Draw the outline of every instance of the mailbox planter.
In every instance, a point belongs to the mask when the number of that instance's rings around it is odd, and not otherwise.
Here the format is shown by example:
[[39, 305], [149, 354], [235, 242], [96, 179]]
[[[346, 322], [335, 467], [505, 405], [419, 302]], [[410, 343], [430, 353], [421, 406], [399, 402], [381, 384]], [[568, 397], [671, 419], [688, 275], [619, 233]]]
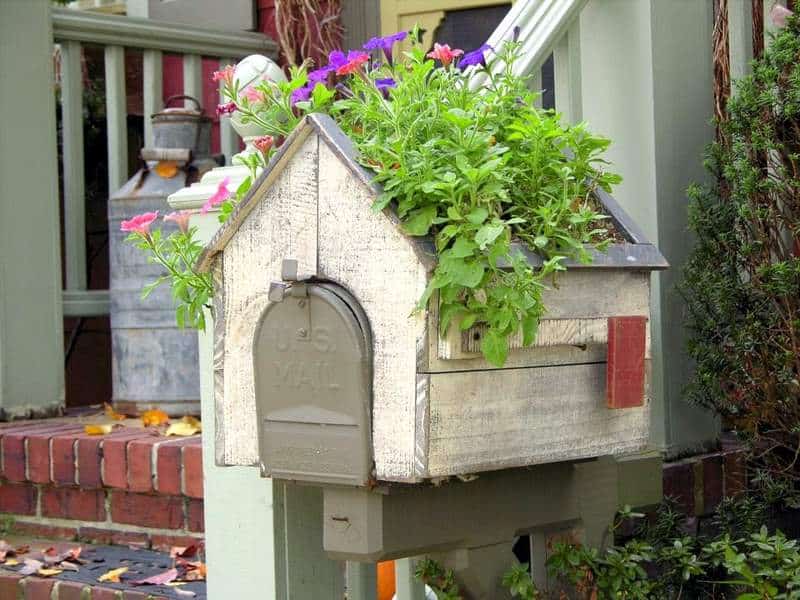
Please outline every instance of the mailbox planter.
[[[260, 465], [264, 474], [281, 479], [363, 486], [377, 481], [408, 482], [501, 469], [627, 453], [644, 449], [649, 436], [649, 271], [667, 267], [664, 259], [611, 197], [598, 197], [626, 242], [613, 245], [588, 265], [572, 264], [545, 296], [546, 315], [534, 346], [525, 348], [516, 340], [503, 368], [492, 367], [479, 353], [481, 326], [462, 332], [454, 325], [440, 337], [435, 300], [427, 312], [414, 312], [436, 260], [431, 242], [404, 235], [391, 208], [377, 214], [370, 208], [378, 192], [356, 160], [351, 142], [327, 116], [310, 115], [299, 125], [200, 257], [199, 268], [213, 273], [215, 289], [215, 401], [217, 420], [216, 461], [222, 465]], [[541, 259], [520, 246], [534, 265]]]

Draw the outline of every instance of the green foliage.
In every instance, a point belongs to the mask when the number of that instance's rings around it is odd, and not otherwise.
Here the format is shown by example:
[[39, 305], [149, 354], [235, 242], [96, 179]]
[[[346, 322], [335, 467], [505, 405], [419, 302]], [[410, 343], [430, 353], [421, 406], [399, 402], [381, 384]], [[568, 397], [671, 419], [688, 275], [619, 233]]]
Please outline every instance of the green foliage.
[[534, 584], [530, 575], [528, 564], [518, 564], [511, 567], [511, 569], [503, 576], [502, 583], [509, 591], [512, 598], [520, 598], [520, 600], [539, 600], [541, 596]]
[[145, 286], [142, 291], [142, 298], [146, 298], [159, 286], [168, 282], [171, 287], [173, 299], [176, 307], [176, 322], [181, 329], [187, 326], [205, 330], [205, 311], [213, 294], [213, 289], [210, 276], [204, 273], [197, 273], [193, 267], [203, 247], [195, 240], [196, 228], [192, 227], [185, 231], [179, 230], [164, 237], [161, 229], [156, 229], [146, 234], [138, 233], [131, 233], [126, 240], [135, 244], [141, 250], [148, 254], [148, 261], [160, 265], [166, 269], [166, 274]]
[[453, 569], [445, 569], [441, 564], [434, 560], [426, 558], [417, 563], [415, 571], [415, 577], [433, 590], [438, 600], [464, 600], [456, 584]]
[[777, 34], [764, 56], [753, 63], [753, 74], [738, 81], [735, 95], [728, 103], [729, 120], [720, 124], [720, 140], [709, 148], [705, 164], [715, 183], [690, 188], [689, 223], [698, 240], [686, 264], [681, 290], [687, 301], [689, 338], [688, 351], [697, 366], [687, 393], [689, 400], [714, 410], [758, 449], [761, 462], [775, 473], [795, 473], [800, 445], [800, 251], [800, 110], [800, 22], [792, 16], [786, 29]]
[[[469, 89], [469, 80], [474, 66], [465, 71], [452, 64], [438, 67], [416, 43], [402, 60], [387, 60], [339, 77], [336, 88], [329, 88], [333, 75], [311, 87], [305, 67], [293, 70], [289, 83], [262, 82], [256, 88], [264, 97], [254, 102], [242, 97], [235, 81], [225, 87], [228, 98], [235, 101], [243, 121], [258, 124], [266, 135], [286, 136], [306, 112], [328, 112], [354, 141], [362, 162], [384, 189], [373, 209], [393, 208], [409, 236], [429, 236], [434, 239], [439, 262], [418, 307], [422, 310], [433, 297], [438, 304], [442, 331], [453, 325], [465, 329], [477, 322], [488, 325], [481, 351], [492, 364], [502, 365], [507, 358], [509, 337], [521, 331], [525, 344], [533, 343], [544, 308], [541, 295], [550, 277], [562, 270], [565, 257], [589, 262], [587, 243], [603, 248], [610, 239], [591, 194], [598, 187], [608, 190], [621, 178], [605, 171], [602, 156], [610, 141], [590, 133], [583, 124], [565, 127], [556, 113], [537, 109], [526, 79], [514, 75], [511, 69], [520, 52], [520, 44], [508, 41], [489, 62], [506, 65], [499, 74], [489, 74], [489, 85], [480, 92]], [[544, 258], [542, 267], [534, 270], [521, 253], [512, 251], [512, 240], [522, 240]], [[376, 83], [391, 80], [393, 87], [380, 89]]]

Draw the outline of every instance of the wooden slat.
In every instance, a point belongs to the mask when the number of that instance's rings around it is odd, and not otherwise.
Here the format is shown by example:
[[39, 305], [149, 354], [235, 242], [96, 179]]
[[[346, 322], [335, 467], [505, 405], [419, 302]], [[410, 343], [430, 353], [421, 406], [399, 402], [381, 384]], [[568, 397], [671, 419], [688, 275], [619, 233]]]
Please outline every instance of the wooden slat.
[[105, 79], [107, 126], [108, 166], [108, 175], [109, 193], [112, 194], [118, 190], [128, 178], [128, 163], [126, 97], [124, 49], [122, 46], [105, 46]]
[[[221, 150], [225, 157], [226, 165], [232, 164], [232, 159], [233, 155], [239, 152], [239, 138], [232, 126], [229, 118], [220, 118], [220, 144]], [[236, 60], [229, 58], [224, 58], [220, 60], [219, 68], [223, 70], [226, 66], [235, 64]], [[225, 100], [220, 93], [220, 103], [224, 103]], [[222, 88], [222, 84], [220, 84], [220, 89]]]
[[114, 16], [60, 8], [53, 8], [52, 13], [53, 33], [56, 41], [72, 40], [101, 45], [116, 45], [178, 53], [188, 53], [209, 56], [243, 56], [255, 53], [267, 54], [273, 58], [277, 58], [277, 44], [262, 33], [240, 31], [230, 32], [194, 27], [184, 24], [176, 24], [126, 16]]
[[562, 113], [565, 123], [578, 123], [582, 118], [582, 97], [580, 45], [580, 20], [576, 19], [559, 41], [553, 50], [554, 60], [555, 104], [556, 110]]
[[643, 449], [648, 443], [649, 413], [647, 406], [620, 411], [607, 409], [605, 394], [606, 364], [600, 363], [579, 365], [430, 374], [430, 409], [428, 447], [428, 475], [432, 477], [497, 469], [633, 452]]
[[[194, 54], [187, 54], [183, 56], [182, 66], [183, 64], [183, 93], [197, 99], [202, 104], [203, 98], [202, 63], [201, 56]], [[196, 108], [195, 104], [188, 100], [184, 102], [187, 108]]]
[[[536, 338], [531, 347], [548, 347], [564, 345], [582, 346], [607, 343], [608, 324], [606, 318], [578, 318], [576, 319], [545, 319], [540, 322]], [[479, 353], [482, 340], [488, 328], [484, 325], [477, 325], [461, 333], [461, 347], [463, 353]], [[523, 348], [521, 331], [509, 338], [509, 349], [518, 349]]]
[[82, 91], [81, 43], [69, 40], [61, 45], [61, 78], [62, 132], [64, 199], [64, 238], [66, 278], [66, 290], [84, 290], [87, 286], [86, 244], [85, 225], [85, 191], [84, 168]]
[[163, 98], [163, 55], [161, 51], [157, 50], [145, 50], [143, 56], [143, 86], [145, 147], [152, 147], [153, 143], [153, 131], [151, 119], [152, 114], [158, 111], [162, 108]]

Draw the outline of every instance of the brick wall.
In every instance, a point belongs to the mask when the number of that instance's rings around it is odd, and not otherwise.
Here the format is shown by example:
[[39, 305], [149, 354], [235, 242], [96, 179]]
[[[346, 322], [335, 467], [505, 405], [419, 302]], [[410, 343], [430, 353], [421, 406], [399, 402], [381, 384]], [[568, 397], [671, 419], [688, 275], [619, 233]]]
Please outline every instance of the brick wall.
[[68, 420], [60, 419], [18, 424], [0, 424], [0, 512], [13, 519], [13, 531], [18, 534], [61, 539], [79, 539], [87, 542], [137, 545], [162, 550], [203, 540], [203, 484], [201, 439], [199, 435], [186, 438], [165, 438], [141, 429], [123, 428], [107, 436], [87, 436], [80, 425]]

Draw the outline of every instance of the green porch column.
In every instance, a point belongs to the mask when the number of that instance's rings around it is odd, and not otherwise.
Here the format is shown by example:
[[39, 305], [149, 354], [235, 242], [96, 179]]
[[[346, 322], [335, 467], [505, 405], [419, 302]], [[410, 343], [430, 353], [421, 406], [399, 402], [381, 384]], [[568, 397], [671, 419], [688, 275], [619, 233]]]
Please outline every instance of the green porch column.
[[624, 179], [614, 195], [643, 228], [672, 265], [668, 271], [654, 275], [652, 291], [652, 444], [670, 456], [687, 449], [698, 449], [714, 440], [719, 426], [709, 413], [687, 404], [681, 397], [691, 369], [685, 353], [685, 332], [683, 328], [683, 305], [675, 286], [681, 279], [681, 269], [693, 242], [687, 230], [687, 187], [706, 178], [702, 165], [703, 148], [712, 140], [712, 65], [711, 61], [712, 3], [693, 0], [590, 0], [580, 16], [580, 36], [582, 112], [591, 129], [614, 140], [608, 156]]
[[0, 121], [0, 419], [52, 414], [63, 405], [64, 390], [63, 379], [64, 346], [62, 329], [60, 243], [53, 48], [49, 0], [3, 0], [0, 4], [0, 71], [3, 77], [0, 94], [3, 117]]

